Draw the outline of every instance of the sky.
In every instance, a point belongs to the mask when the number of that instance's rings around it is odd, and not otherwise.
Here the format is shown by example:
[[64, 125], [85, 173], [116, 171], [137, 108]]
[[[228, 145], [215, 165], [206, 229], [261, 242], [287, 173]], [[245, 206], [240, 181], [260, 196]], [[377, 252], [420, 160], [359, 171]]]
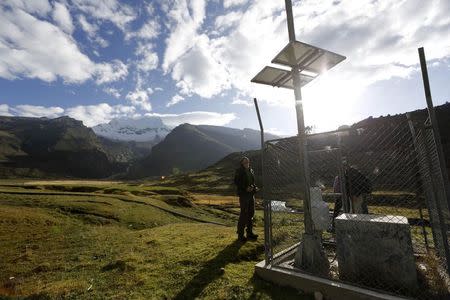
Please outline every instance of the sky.
[[[283, 0], [157, 0], [149, 1], [87, 0], [2, 0], [0, 4], [0, 115], [54, 118], [65, 115], [81, 120], [89, 127], [120, 117], [139, 118], [145, 116], [159, 116], [163, 119], [168, 118], [176, 123], [208, 124], [240, 128], [259, 128], [252, 98], [258, 99], [266, 131], [282, 135], [297, 134], [293, 91], [249, 82], [288, 42], [285, 8]], [[344, 55], [346, 60], [305, 86], [302, 91], [306, 125], [314, 126], [316, 132], [336, 129], [340, 125], [349, 125], [367, 117], [400, 113], [426, 107], [417, 48], [425, 47], [433, 99], [435, 106], [450, 101], [450, 0], [320, 0], [293, 1], [293, 12], [297, 40]]]

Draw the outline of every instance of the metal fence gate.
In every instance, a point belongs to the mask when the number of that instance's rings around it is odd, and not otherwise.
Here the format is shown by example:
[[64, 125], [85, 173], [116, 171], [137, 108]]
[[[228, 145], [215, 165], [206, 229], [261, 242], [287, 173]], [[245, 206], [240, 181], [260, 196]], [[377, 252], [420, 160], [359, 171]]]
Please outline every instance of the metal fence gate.
[[[323, 231], [322, 236], [324, 248], [330, 263], [329, 279], [347, 282], [367, 288], [381, 290], [388, 293], [422, 299], [427, 299], [448, 296], [448, 276], [450, 268], [449, 233], [450, 224], [448, 198], [448, 178], [439, 163], [437, 145], [428, 121], [414, 115], [400, 115], [387, 118], [369, 119], [359, 125], [337, 131], [308, 135], [307, 140], [311, 188], [321, 189], [323, 200], [327, 203], [330, 215], [328, 230]], [[417, 273], [417, 287], [412, 288], [377, 280], [373, 270], [368, 269], [358, 278], [344, 277], [336, 256], [336, 243], [333, 218], [342, 212], [360, 212], [357, 208], [361, 201], [365, 207], [362, 212], [370, 216], [384, 216], [392, 221], [408, 220], [412, 249], [414, 256], [414, 268]], [[300, 180], [299, 148], [298, 137], [267, 141], [264, 145], [264, 195], [266, 214], [270, 223], [266, 231], [267, 264], [277, 264], [271, 256], [299, 243], [304, 229], [303, 202], [301, 198], [303, 187], [299, 184]], [[366, 239], [365, 232], [360, 232], [356, 239]], [[370, 190], [365, 191], [363, 185], [369, 186]], [[373, 245], [373, 251], [377, 252], [377, 245]], [[359, 199], [356, 194], [363, 195]]]

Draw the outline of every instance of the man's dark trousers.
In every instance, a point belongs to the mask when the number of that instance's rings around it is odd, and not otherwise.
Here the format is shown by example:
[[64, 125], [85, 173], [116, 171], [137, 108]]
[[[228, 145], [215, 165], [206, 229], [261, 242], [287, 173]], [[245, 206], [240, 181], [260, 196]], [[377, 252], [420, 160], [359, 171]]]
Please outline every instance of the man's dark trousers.
[[240, 214], [238, 223], [237, 232], [239, 236], [243, 236], [244, 232], [244, 228], [247, 227], [247, 234], [252, 233], [253, 223], [253, 219], [255, 211], [254, 197], [253, 193], [244, 193], [239, 196], [240, 208]]

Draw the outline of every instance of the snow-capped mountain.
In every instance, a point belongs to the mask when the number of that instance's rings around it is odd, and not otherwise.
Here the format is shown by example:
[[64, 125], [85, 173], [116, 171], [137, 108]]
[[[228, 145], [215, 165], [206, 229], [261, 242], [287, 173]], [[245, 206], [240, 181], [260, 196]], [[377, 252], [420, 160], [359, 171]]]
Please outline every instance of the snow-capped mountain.
[[111, 120], [109, 123], [96, 125], [98, 126], [91, 127], [97, 135], [114, 140], [129, 141], [144, 142], [164, 139], [163, 138], [171, 131], [171, 128], [167, 126], [162, 122], [161, 118], [152, 116], [152, 117], [147, 116], [135, 119], [129, 118], [119, 118]]

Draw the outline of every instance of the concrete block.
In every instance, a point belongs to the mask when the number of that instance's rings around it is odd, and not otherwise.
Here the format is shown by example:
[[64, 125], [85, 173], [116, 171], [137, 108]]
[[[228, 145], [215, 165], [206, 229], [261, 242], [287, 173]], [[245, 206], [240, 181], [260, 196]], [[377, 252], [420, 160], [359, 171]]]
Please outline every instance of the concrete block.
[[361, 283], [376, 288], [392, 290], [413, 290], [417, 288], [417, 276], [409, 226], [407, 218], [400, 216], [353, 214], [341, 214], [335, 221], [338, 266], [340, 279]]

